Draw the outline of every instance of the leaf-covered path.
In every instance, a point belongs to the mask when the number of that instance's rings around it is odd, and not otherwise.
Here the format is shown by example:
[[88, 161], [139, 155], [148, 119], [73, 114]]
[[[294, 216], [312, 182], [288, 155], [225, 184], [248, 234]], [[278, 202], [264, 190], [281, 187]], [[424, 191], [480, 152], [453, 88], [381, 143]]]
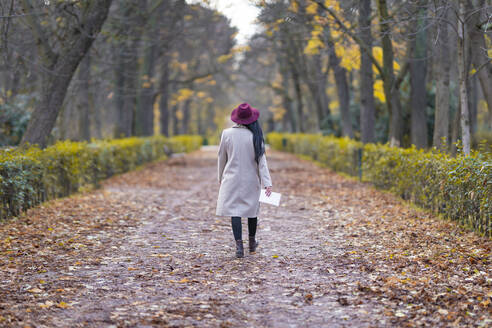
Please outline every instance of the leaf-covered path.
[[[214, 217], [218, 185], [216, 178], [216, 148], [207, 149], [149, 165], [139, 170], [110, 179], [98, 190], [51, 202], [30, 211], [24, 217], [0, 225], [0, 327], [192, 327], [295, 327], [486, 326], [491, 324], [492, 275], [490, 261], [492, 242], [401, 203], [396, 197], [355, 181], [344, 178], [292, 155], [269, 151], [269, 162], [275, 190], [284, 194], [280, 208], [262, 205], [258, 235], [260, 246], [256, 254], [248, 254], [242, 259], [235, 259], [230, 219]], [[245, 223], [242, 235], [247, 235]]]

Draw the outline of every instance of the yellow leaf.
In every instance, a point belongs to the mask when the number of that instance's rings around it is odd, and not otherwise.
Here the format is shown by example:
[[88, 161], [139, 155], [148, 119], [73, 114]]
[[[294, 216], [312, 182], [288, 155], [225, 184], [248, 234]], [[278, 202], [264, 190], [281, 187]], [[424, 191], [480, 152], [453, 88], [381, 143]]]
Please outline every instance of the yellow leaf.
[[313, 15], [317, 13], [318, 8], [318, 4], [313, 2], [314, 3], [312, 3], [306, 7], [306, 12], [309, 14]]
[[384, 90], [383, 81], [379, 79], [380, 80], [376, 80], [374, 84], [374, 97], [376, 98], [383, 103], [386, 103], [386, 100]]
[[42, 280], [39, 280], [39, 283], [44, 284], [46, 284], [46, 281]]
[[186, 283], [190, 282], [190, 280], [186, 278], [184, 278], [176, 282], [181, 283]]
[[332, 100], [329, 104], [329, 108], [332, 110], [334, 110], [339, 108], [339, 104], [338, 100]]
[[304, 53], [310, 55], [318, 54], [320, 48], [324, 47], [324, 46], [323, 42], [319, 39], [318, 38], [314, 38], [309, 40], [307, 45], [304, 50]]
[[485, 300], [479, 304], [485, 308], [488, 307], [489, 304], [491, 303], [490, 298], [487, 298], [487, 300]]
[[71, 306], [65, 302], [61, 301], [61, 302], [57, 304], [57, 307], [65, 309]]
[[274, 255], [271, 257], [275, 258], [278, 258], [278, 255]]
[[295, 13], [297, 13], [299, 9], [299, 6], [296, 0], [294, 0], [294, 2], [293, 0], [289, 9], [291, 11]]
[[129, 271], [135, 271], [139, 269], [133, 267], [129, 267], [128, 270]]

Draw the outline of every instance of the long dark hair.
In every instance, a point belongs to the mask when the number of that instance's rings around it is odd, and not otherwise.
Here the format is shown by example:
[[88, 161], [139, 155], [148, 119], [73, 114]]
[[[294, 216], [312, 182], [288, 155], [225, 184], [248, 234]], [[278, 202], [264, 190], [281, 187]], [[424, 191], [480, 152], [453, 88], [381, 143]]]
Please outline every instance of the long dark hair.
[[252, 132], [253, 136], [253, 143], [255, 151], [255, 160], [258, 164], [260, 158], [265, 152], [265, 148], [264, 144], [265, 144], [261, 127], [257, 120], [256, 121], [245, 126]]

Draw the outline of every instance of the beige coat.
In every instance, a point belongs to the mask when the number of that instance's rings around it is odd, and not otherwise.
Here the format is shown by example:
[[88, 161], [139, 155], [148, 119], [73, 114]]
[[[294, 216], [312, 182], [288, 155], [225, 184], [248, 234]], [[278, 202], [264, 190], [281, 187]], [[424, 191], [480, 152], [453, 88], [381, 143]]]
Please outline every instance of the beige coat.
[[258, 217], [260, 207], [259, 200], [261, 189], [261, 185], [264, 187], [272, 186], [271, 178], [269, 172], [267, 164], [266, 156], [262, 155], [258, 164], [256, 164], [253, 141], [252, 132], [243, 125], [236, 125], [231, 128], [225, 129], [222, 133], [218, 154], [218, 178], [220, 185], [219, 193], [217, 202], [216, 215], [221, 216]]

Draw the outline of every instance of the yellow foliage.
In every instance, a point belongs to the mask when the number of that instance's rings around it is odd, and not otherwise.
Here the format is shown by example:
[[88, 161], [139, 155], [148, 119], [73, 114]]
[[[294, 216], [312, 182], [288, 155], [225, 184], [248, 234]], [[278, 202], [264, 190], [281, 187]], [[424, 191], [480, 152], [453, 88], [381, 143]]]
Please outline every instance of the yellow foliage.
[[160, 126], [161, 128], [160, 121], [160, 103], [161, 95], [158, 95], [155, 99], [155, 101], [153, 105], [153, 115], [154, 113], [153, 127], [154, 135], [159, 135], [160, 133]]
[[202, 78], [196, 79], [195, 82], [197, 84], [202, 84], [208, 82], [212, 77], [212, 75], [208, 75]]
[[299, 5], [296, 0], [293, 0], [291, 3], [291, 7], [290, 5], [289, 10], [295, 13], [297, 13], [299, 10]]
[[218, 63], [222, 64], [228, 61], [232, 58], [233, 54], [228, 54], [220, 56], [219, 56], [217, 60]]
[[324, 5], [328, 8], [330, 8], [336, 11], [338, 11], [340, 10], [340, 6], [339, 1], [333, 0], [325, 0]]
[[308, 55], [312, 55], [317, 54], [319, 53], [319, 49], [324, 47], [324, 45], [322, 41], [319, 38], [315, 37], [308, 41], [308, 43], [304, 50], [304, 53]]
[[[383, 66], [383, 51], [381, 47], [373, 47], [372, 52], [374, 57], [380, 66]], [[401, 68], [398, 62], [395, 60], [393, 63], [393, 69], [396, 71], [394, 72], [398, 72]], [[373, 66], [373, 71], [377, 73], [379, 73], [374, 65]]]
[[332, 100], [331, 102], [330, 100], [329, 106], [330, 110], [335, 111], [333, 110], [338, 110], [339, 108], [339, 104], [338, 100]]
[[208, 95], [206, 94], [208, 93], [201, 91], [197, 93], [198, 98], [204, 98]]
[[281, 121], [286, 113], [286, 111], [283, 107], [277, 106], [275, 107], [269, 107], [269, 109], [268, 109], [273, 115], [274, 122], [275, 121]]
[[176, 95], [176, 100], [177, 102], [181, 102], [186, 100], [193, 96], [193, 90], [187, 88], [183, 88], [183, 89], [178, 90], [177, 97]]
[[318, 4], [314, 2], [312, 3], [306, 7], [306, 13], [308, 14], [315, 15], [317, 12], [318, 8]]
[[381, 79], [379, 79], [375, 81], [374, 86], [374, 97], [376, 98], [383, 103], [387, 102], [386, 101], [383, 82]]

